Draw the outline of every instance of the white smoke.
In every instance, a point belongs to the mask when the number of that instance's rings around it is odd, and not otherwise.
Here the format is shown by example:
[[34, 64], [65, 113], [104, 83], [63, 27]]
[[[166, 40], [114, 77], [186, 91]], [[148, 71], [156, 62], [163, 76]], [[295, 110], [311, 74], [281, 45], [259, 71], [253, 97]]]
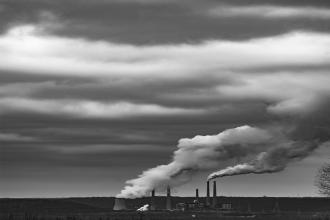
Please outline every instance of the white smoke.
[[138, 209], [137, 210], [137, 211], [144, 212], [149, 210], [149, 204], [146, 204], [144, 205]]
[[208, 180], [214, 179], [220, 177], [248, 174], [252, 173], [256, 174], [267, 173], [279, 172], [286, 168], [288, 163], [302, 159], [308, 156], [319, 144], [315, 142], [288, 142], [264, 152], [260, 153], [256, 158], [256, 159], [248, 163], [244, 163], [233, 166], [228, 167], [219, 171], [213, 173], [208, 176]]
[[197, 171], [215, 169], [219, 167], [221, 162], [231, 159], [245, 157], [251, 154], [255, 154], [265, 150], [265, 147], [270, 146], [274, 143], [273, 135], [268, 131], [263, 129], [245, 125], [240, 127], [226, 130], [216, 135], [208, 135], [204, 136], [198, 135], [191, 139], [187, 138], [180, 139], [178, 145], [178, 149], [174, 152], [172, 162], [166, 165], [161, 165], [144, 171], [136, 179], [128, 180], [124, 189], [115, 197], [124, 198], [133, 198], [147, 196], [153, 189], [164, 190], [168, 186], [178, 186], [188, 182], [193, 174]]

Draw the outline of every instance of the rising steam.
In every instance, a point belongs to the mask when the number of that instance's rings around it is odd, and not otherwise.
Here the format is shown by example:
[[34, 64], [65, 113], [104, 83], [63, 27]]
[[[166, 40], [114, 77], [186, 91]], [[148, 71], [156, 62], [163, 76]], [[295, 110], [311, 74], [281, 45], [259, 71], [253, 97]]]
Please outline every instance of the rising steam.
[[252, 173], [257, 174], [266, 173], [270, 173], [282, 171], [286, 167], [288, 163], [305, 158], [307, 156], [318, 146], [317, 143], [303, 142], [296, 142], [292, 143], [288, 143], [284, 144], [286, 146], [280, 146], [273, 148], [268, 151], [258, 154], [257, 158], [251, 162], [247, 163], [244, 163], [233, 166], [228, 167], [219, 171], [213, 173], [208, 176], [208, 180], [220, 177], [248, 174]]
[[286, 130], [285, 134], [280, 138], [276, 135], [276, 143], [268, 147], [265, 151], [261, 151], [254, 160], [232, 166], [226, 168], [210, 174], [208, 177], [209, 180], [214, 178], [237, 175], [254, 173], [255, 174], [279, 172], [285, 169], [289, 163], [303, 159], [311, 154], [314, 150], [320, 146], [330, 147], [330, 132], [329, 128], [330, 122], [329, 113], [328, 113], [330, 105], [329, 97], [319, 97], [313, 99], [310, 105], [302, 105], [303, 102], [292, 101], [278, 104], [270, 108], [271, 112], [283, 117], [284, 116], [291, 116], [292, 121], [291, 130], [282, 123], [278, 128], [282, 130]]
[[175, 187], [183, 184], [189, 181], [194, 173], [204, 170], [210, 170], [219, 169], [224, 161], [235, 161], [235, 159], [240, 159], [247, 162], [242, 163], [222, 169], [209, 175], [209, 179], [220, 177], [254, 173], [256, 174], [278, 172], [286, 168], [289, 163], [302, 159], [308, 156], [320, 145], [326, 145], [330, 147], [329, 137], [330, 131], [328, 127], [330, 123], [329, 115], [327, 110], [330, 106], [329, 99], [325, 99], [306, 110], [302, 115], [285, 108], [288, 106], [276, 106], [278, 111], [280, 107], [282, 111], [274, 113], [280, 116], [291, 117], [291, 121], [287, 123], [282, 121], [272, 126], [261, 128], [253, 127], [247, 125], [226, 130], [216, 135], [208, 135], [204, 136], [198, 135], [192, 138], [184, 138], [180, 139], [177, 146], [177, 150], [173, 153], [172, 160], [169, 164], [156, 166], [156, 167], [143, 171], [136, 179], [128, 180], [125, 187], [116, 197], [129, 198], [133, 198], [146, 196], [154, 189], [161, 190], [165, 190], [167, 186]]
[[189, 181], [192, 175], [197, 171], [215, 169], [219, 167], [221, 162], [231, 159], [245, 157], [251, 154], [255, 154], [264, 150], [266, 146], [272, 146], [275, 142], [273, 135], [268, 131], [263, 129], [245, 125], [240, 127], [226, 130], [216, 135], [210, 135], [204, 136], [198, 135], [191, 139], [187, 138], [180, 139], [178, 145], [178, 149], [174, 152], [172, 162], [166, 165], [161, 165], [142, 172], [136, 179], [128, 180], [125, 187], [117, 197], [130, 198], [142, 197], [148, 195], [153, 189], [164, 190], [168, 185], [173, 186], [179, 186]]

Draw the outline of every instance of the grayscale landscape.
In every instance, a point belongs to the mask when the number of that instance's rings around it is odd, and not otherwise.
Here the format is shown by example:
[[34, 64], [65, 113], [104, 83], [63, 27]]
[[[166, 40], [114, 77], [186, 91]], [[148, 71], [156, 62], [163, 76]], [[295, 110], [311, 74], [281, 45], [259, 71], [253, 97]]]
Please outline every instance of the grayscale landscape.
[[224, 219], [283, 219], [330, 220], [330, 1], [325, 0], [5, 0], [0, 0], [0, 220], [93, 220]]

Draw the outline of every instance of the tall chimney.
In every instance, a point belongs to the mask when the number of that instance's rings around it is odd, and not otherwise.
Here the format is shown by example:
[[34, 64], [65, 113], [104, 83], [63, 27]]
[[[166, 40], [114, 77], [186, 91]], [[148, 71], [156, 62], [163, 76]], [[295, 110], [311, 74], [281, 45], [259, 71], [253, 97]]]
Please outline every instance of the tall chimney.
[[113, 209], [114, 210], [118, 211], [119, 210], [124, 210], [128, 208], [126, 208], [125, 199], [123, 198], [115, 198], [115, 203]]
[[155, 190], [154, 188], [151, 192], [151, 201], [150, 210], [156, 210], [155, 199]]
[[207, 189], [206, 202], [206, 206], [210, 206], [210, 190], [209, 181], [207, 181]]
[[274, 212], [279, 213], [280, 211], [280, 207], [278, 199], [276, 199], [275, 204], [273, 211]]
[[200, 199], [199, 198], [199, 191], [197, 187], [195, 193], [196, 191], [195, 196], [196, 194], [196, 200]]
[[216, 185], [216, 181], [213, 181], [213, 200], [212, 207], [215, 208], [216, 208], [217, 204], [217, 192]]
[[167, 210], [171, 210], [172, 209], [171, 200], [171, 193], [170, 186], [167, 186], [167, 191], [166, 204], [166, 208]]

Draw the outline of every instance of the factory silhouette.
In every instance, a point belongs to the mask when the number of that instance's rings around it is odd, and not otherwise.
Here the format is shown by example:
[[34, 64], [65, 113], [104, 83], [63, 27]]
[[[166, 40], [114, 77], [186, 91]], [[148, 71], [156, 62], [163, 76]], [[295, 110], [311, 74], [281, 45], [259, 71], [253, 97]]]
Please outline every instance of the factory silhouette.
[[205, 196], [199, 196], [199, 189], [195, 189], [195, 195], [191, 197], [180, 197], [171, 195], [171, 189], [168, 185], [165, 196], [160, 195], [156, 195], [156, 190], [152, 190], [149, 196], [137, 198], [104, 197], [74, 198], [11, 199], [0, 199], [0, 210], [7, 210], [3, 213], [0, 212], [0, 220], [44, 220], [48, 219], [59, 220], [160, 220], [186, 220], [190, 219], [209, 220], [238, 220], [244, 218], [283, 220], [328, 220], [330, 217], [330, 199], [325, 197], [232, 197], [218, 196], [217, 191], [217, 185], [216, 181], [207, 181], [206, 187], [207, 191]]
[[[206, 193], [205, 197], [200, 197], [198, 188], [195, 189], [195, 197], [175, 197], [171, 195], [171, 189], [168, 185], [166, 192], [166, 197], [162, 196], [156, 196], [156, 190], [152, 190], [149, 197], [132, 199], [122, 198], [115, 198], [114, 203], [113, 210], [118, 211], [137, 210], [137, 204], [142, 205], [144, 202], [147, 208], [142, 211], [189, 211], [210, 212], [218, 211], [229, 214], [238, 213], [274, 213], [288, 212], [317, 211], [325, 211], [329, 210], [330, 204], [330, 200], [323, 198], [316, 198], [308, 197], [304, 198], [286, 197], [232, 197], [218, 196], [217, 191], [217, 181], [206, 181]], [[211, 183], [213, 188], [211, 197]]]
[[[166, 205], [165, 209], [168, 210], [178, 209], [179, 210], [193, 209], [206, 208], [216, 208], [217, 206], [217, 196], [216, 181], [213, 181], [213, 194], [212, 201], [211, 203], [210, 190], [210, 181], [207, 181], [207, 190], [205, 202], [203, 202], [201, 198], [199, 196], [199, 192], [198, 188], [196, 189], [195, 194], [195, 198], [193, 202], [191, 203], [181, 203], [173, 204], [172, 201], [171, 190], [170, 186], [167, 186], [166, 197]], [[113, 210], [127, 210], [127, 207], [124, 198], [116, 198]], [[150, 210], [153, 211], [159, 209], [164, 209], [156, 206], [155, 189], [151, 191], [150, 204]]]
[[[149, 200], [150, 203], [146, 211], [166, 210], [170, 211], [173, 210], [182, 211], [191, 210], [189, 211], [196, 210], [201, 210], [199, 211], [206, 210], [204, 211], [211, 210], [217, 210], [217, 209], [225, 211], [234, 211], [234, 207], [233, 204], [226, 200], [222, 201], [220, 199], [217, 195], [217, 182], [212, 180], [213, 186], [213, 194], [211, 198], [210, 189], [210, 181], [206, 181], [206, 197], [204, 198], [199, 197], [199, 190], [197, 187], [195, 191], [195, 196], [193, 200], [188, 202], [181, 202], [175, 203], [171, 195], [171, 190], [170, 186], [167, 186], [165, 207], [160, 205], [157, 206], [156, 201], [156, 192], [154, 188], [151, 193]], [[113, 208], [114, 211], [126, 210], [130, 209], [126, 204], [126, 198], [115, 198], [115, 202]], [[279, 211], [279, 205], [277, 201], [274, 207], [274, 211]], [[248, 209], [251, 209], [250, 204]]]

